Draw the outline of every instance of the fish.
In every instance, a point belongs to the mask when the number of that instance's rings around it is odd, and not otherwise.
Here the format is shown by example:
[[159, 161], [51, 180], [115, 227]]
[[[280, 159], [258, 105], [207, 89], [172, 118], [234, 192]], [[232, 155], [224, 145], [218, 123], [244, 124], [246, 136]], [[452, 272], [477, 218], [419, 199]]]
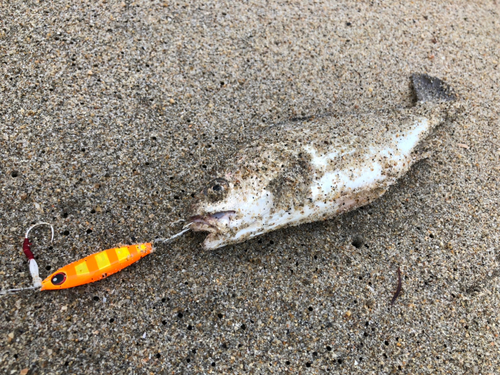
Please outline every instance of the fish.
[[449, 118], [448, 110], [457, 100], [456, 94], [448, 84], [438, 78], [423, 74], [412, 74], [410, 80], [414, 96], [414, 105], [408, 108], [398, 108], [362, 113], [332, 114], [295, 120], [279, 127], [272, 127], [259, 138], [237, 152], [233, 159], [212, 180], [196, 193], [189, 214], [190, 229], [195, 232], [208, 232], [202, 244], [203, 249], [210, 250], [239, 243], [271, 231], [332, 218], [370, 203], [381, 196], [405, 174], [420, 157], [422, 141], [441, 123]]

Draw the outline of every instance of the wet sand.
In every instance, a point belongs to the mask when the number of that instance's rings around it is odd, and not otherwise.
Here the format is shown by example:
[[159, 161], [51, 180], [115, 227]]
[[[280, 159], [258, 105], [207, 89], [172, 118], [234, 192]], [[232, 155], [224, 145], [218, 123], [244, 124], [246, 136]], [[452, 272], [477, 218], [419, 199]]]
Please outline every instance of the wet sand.
[[[500, 251], [499, 247], [500, 5], [496, 2], [356, 2], [221, 3], [136, 1], [70, 3], [64, 2], [5, 2], [0, 5], [0, 288], [30, 287], [30, 278], [21, 245], [26, 227], [43, 219], [56, 226], [55, 242], [50, 246], [50, 231], [43, 227], [32, 231], [33, 250], [44, 278], [58, 268], [98, 250], [165, 237], [180, 231], [194, 193], [200, 190], [237, 151], [274, 125], [293, 118], [331, 112], [374, 111], [411, 105], [410, 74], [427, 73], [445, 80], [456, 90], [463, 108], [459, 115], [440, 126], [427, 142], [430, 157], [418, 163], [404, 178], [375, 203], [332, 220], [277, 231], [244, 243], [205, 253], [199, 246], [205, 235], [189, 233], [173, 243], [157, 246], [156, 252], [123, 271], [97, 283], [58, 292], [32, 292], [0, 297], [0, 369], [7, 374], [74, 374], [321, 373], [499, 374]], [[402, 278], [402, 293], [391, 305], [400, 267]]]

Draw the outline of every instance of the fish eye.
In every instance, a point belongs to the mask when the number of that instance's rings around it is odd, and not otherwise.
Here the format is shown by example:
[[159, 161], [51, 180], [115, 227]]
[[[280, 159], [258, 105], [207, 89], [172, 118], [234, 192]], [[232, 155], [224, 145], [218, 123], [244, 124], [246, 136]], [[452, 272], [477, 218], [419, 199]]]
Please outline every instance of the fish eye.
[[66, 274], [63, 272], [62, 272], [55, 275], [51, 278], [51, 281], [53, 285], [60, 285], [64, 283], [66, 279]]
[[220, 198], [227, 190], [229, 186], [229, 185], [228, 181], [222, 178], [217, 178], [209, 182], [209, 183], [204, 190], [204, 194], [212, 198]]

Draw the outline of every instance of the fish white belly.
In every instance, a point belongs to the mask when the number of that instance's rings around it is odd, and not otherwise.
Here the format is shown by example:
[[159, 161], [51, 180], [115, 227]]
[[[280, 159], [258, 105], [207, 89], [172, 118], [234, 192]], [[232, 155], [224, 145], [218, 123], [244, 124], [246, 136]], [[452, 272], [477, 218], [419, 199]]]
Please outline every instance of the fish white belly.
[[270, 191], [264, 191], [261, 198], [260, 210], [256, 216], [257, 220], [251, 225], [236, 233], [235, 239], [244, 238], [250, 238], [280, 228], [326, 219], [369, 203], [384, 194], [388, 187], [409, 169], [412, 163], [412, 152], [418, 143], [429, 129], [429, 122], [424, 118], [420, 118], [405, 132], [389, 140], [386, 146], [368, 148], [363, 156], [356, 161], [357, 168], [351, 169], [331, 170], [331, 162], [334, 158], [349, 156], [352, 152], [339, 153], [336, 149], [320, 155], [311, 147], [307, 146], [303, 149], [312, 156], [311, 164], [315, 167], [313, 183], [310, 188], [310, 202], [302, 206], [279, 210], [269, 215], [265, 215], [270, 211], [264, 207], [272, 207], [274, 198]]

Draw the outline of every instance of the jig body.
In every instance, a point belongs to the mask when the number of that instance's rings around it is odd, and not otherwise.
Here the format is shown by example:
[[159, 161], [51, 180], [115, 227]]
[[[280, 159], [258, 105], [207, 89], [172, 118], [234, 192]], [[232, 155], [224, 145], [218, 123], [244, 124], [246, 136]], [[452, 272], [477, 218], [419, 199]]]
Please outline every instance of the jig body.
[[90, 255], [84, 258], [69, 264], [59, 269], [41, 282], [41, 290], [51, 290], [71, 288], [100, 280], [120, 271], [145, 256], [153, 252], [152, 243], [143, 243], [139, 244], [126, 246], [109, 249], [96, 253]]

